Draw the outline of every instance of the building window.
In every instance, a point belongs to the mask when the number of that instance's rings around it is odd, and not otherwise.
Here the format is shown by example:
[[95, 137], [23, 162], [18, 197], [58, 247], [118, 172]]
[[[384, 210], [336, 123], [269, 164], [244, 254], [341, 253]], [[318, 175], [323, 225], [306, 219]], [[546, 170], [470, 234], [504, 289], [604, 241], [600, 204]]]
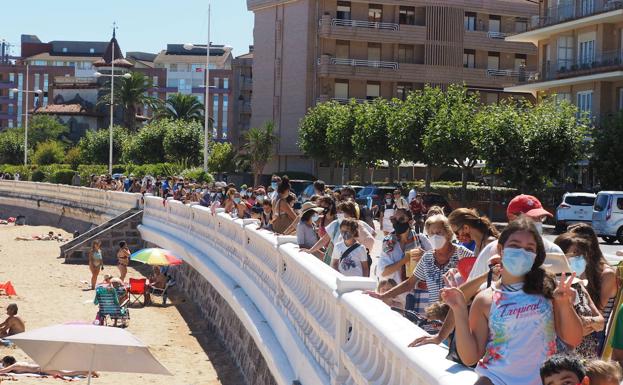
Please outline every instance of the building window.
[[381, 44], [377, 43], [368, 43], [368, 60], [371, 61], [380, 61], [381, 59]]
[[215, 77], [212, 79], [214, 88], [220, 88], [220, 79], [219, 77]]
[[[228, 95], [224, 94], [223, 97], [222, 118], [222, 139], [227, 139], [228, 133]], [[224, 80], [225, 81], [226, 77]]]
[[581, 8], [582, 16], [591, 15], [594, 11], [594, 0], [581, 0]]
[[463, 59], [463, 66], [466, 68], [475, 68], [475, 50], [467, 49], [464, 50]]
[[217, 138], [218, 136], [218, 131], [219, 121], [218, 117], [219, 113], [219, 96], [217, 95], [213, 95], [213, 110], [212, 114], [213, 122], [213, 138]]
[[369, 4], [368, 16], [368, 20], [369, 22], [378, 23], [382, 22], [382, 5], [378, 4]]
[[65, 47], [63, 47], [62, 50], [63, 53], [67, 53], [68, 51], [69, 50]]
[[12, 119], [9, 119], [8, 122], [8, 126], [9, 128], [13, 128], [14, 124]]
[[95, 49], [94, 48], [90, 48], [89, 51], [89, 53], [93, 54], [94, 52], [95, 54]]
[[573, 37], [569, 36], [562, 36], [558, 38], [557, 43], [558, 70], [569, 70], [572, 64], [573, 60]]
[[368, 82], [366, 86], [366, 99], [368, 100], [372, 100], [380, 97], [380, 83], [376, 82]]
[[491, 32], [501, 32], [501, 16], [491, 15], [489, 17], [489, 27], [488, 31]]
[[169, 67], [170, 71], [172, 72], [176, 72], [178, 71], [177, 64], [175, 63], [171, 63]]
[[563, 101], [567, 101], [567, 102], [571, 103], [571, 94], [567, 92], [556, 93], [556, 101], [559, 103]]
[[226, 76], [224, 79], [223, 77], [223, 88], [227, 90], [228, 88], [229, 90], [229, 80]]
[[399, 63], [406, 63], [410, 64], [414, 63], [414, 46], [410, 45], [401, 45], [403, 44], [399, 45], [398, 54], [398, 59]]
[[397, 98], [402, 100], [405, 101], [409, 93], [413, 91], [413, 85], [410, 83], [398, 83], [397, 88]]
[[466, 12], [464, 18], [464, 27], [466, 31], [475, 31], [476, 29], [476, 13], [468, 12]]
[[203, 72], [203, 69], [205, 65], [201, 64], [198, 64], [194, 63], [196, 64], [191, 64], [191, 72]]
[[528, 20], [523, 18], [517, 18], [515, 21], [515, 32], [518, 33], [526, 32], [528, 28]]
[[[17, 95], [17, 126], [21, 126], [22, 125], [23, 103], [23, 92], [18, 92]], [[18, 90], [23, 90], [24, 88], [24, 75], [20, 72], [17, 77], [18, 77], [17, 86]]]
[[592, 90], [588, 91], [577, 92], [577, 106], [580, 113], [584, 113], [590, 116], [592, 112], [592, 103], [593, 91]]
[[351, 5], [350, 1], [338, 1], [337, 4], [337, 13], [336, 15], [337, 19], [348, 20], [352, 19], [351, 18]]
[[153, 76], [152, 81], [152, 86], [154, 87], [158, 87], [158, 76]]
[[43, 106], [47, 106], [48, 102], [48, 94], [49, 80], [49, 76], [48, 74], [44, 74], [44, 80], [43, 89], [44, 93], [43, 102]]
[[500, 55], [499, 52], [489, 52], [488, 55], [487, 69], [498, 70], [499, 70], [500, 59]]
[[350, 41], [338, 40], [336, 42], [336, 52], [335, 57], [338, 58], [343, 59], [347, 59], [351, 56], [349, 55]]
[[349, 84], [348, 80], [336, 80], [335, 82], [334, 97], [337, 99], [341, 99], [345, 100], [349, 98]]
[[594, 47], [595, 47], [595, 40], [590, 40], [588, 41], [580, 41], [579, 46], [578, 58], [581, 65], [590, 65], [594, 61], [595, 53]]
[[399, 24], [411, 25], [415, 25], [415, 7], [404, 6], [400, 6], [399, 11]]
[[518, 71], [522, 68], [526, 69], [525, 68], [527, 63], [527, 55], [523, 54], [515, 54], [514, 67], [514, 71]]

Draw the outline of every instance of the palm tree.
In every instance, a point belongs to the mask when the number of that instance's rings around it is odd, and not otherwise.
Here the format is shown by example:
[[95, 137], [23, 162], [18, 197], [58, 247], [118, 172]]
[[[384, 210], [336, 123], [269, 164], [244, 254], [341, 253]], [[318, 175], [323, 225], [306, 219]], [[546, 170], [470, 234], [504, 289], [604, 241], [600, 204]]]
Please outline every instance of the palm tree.
[[198, 121], [203, 120], [204, 110], [204, 106], [196, 96], [177, 93], [168, 97], [165, 103], [160, 106], [157, 113], [157, 117], [162, 118], [167, 118], [173, 120], [196, 120]]
[[[140, 108], [144, 106], [155, 108], [158, 104], [158, 99], [147, 95], [151, 86], [149, 79], [144, 74], [137, 72], [132, 72], [129, 78], [122, 77], [118, 80], [115, 80], [114, 97], [115, 105], [119, 105], [123, 107], [124, 113], [124, 126], [133, 132], [136, 127], [136, 115]], [[110, 103], [110, 80], [103, 88], [98, 103], [100, 105]]]
[[243, 155], [249, 163], [254, 174], [254, 185], [258, 185], [259, 178], [263, 171], [266, 165], [271, 159], [275, 153], [274, 148], [278, 141], [278, 137], [274, 133], [274, 123], [269, 121], [265, 123], [263, 127], [259, 128], [250, 128], [244, 135], [244, 144], [242, 145]]

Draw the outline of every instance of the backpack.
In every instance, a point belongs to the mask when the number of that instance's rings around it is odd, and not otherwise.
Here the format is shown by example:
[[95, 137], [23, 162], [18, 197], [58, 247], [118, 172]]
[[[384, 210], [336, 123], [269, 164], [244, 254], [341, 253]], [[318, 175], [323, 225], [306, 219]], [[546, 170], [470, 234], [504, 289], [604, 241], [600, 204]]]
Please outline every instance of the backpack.
[[[353, 252], [357, 247], [362, 246], [360, 243], [356, 242], [354, 244], [349, 247], [344, 251], [340, 257], [340, 261], [341, 261]], [[364, 248], [366, 251], [367, 261], [368, 265], [368, 269], [370, 269], [372, 264], [372, 259], [368, 250]]]

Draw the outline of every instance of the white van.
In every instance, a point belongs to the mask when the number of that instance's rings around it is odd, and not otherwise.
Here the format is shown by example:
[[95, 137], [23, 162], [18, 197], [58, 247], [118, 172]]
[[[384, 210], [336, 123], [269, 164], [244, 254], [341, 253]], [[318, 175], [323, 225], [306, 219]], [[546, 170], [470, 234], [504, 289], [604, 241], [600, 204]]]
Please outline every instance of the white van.
[[618, 240], [623, 245], [623, 191], [602, 191], [597, 194], [593, 208], [592, 226], [597, 235], [603, 239], [606, 243], [611, 244]]

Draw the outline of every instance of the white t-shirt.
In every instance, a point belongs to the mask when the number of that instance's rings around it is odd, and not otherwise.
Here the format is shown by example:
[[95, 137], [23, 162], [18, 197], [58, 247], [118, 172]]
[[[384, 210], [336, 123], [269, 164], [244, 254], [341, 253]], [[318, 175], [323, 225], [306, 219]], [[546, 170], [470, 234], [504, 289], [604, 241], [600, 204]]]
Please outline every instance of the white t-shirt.
[[336, 244], [333, 250], [332, 260], [338, 260], [338, 271], [346, 276], [355, 276], [359, 277], [363, 276], [362, 263], [367, 263], [367, 253], [365, 248], [361, 244], [350, 252], [348, 256], [345, 258], [340, 259], [342, 255], [348, 248], [343, 241]]
[[[358, 220], [359, 228], [359, 236], [356, 240], [370, 250], [373, 250], [375, 238], [373, 237], [374, 231], [367, 223], [361, 220]], [[341, 222], [338, 218], [330, 223], [326, 227], [326, 232], [331, 238], [334, 245], [342, 241], [342, 237], [339, 228]]]
[[[489, 271], [488, 263], [489, 259], [497, 254], [497, 247], [498, 243], [497, 240], [490, 243], [484, 247], [478, 256], [476, 261], [470, 273], [468, 280], [472, 280], [477, 277]], [[554, 253], [561, 254], [563, 253], [559, 246], [543, 237], [543, 240], [546, 253]]]

